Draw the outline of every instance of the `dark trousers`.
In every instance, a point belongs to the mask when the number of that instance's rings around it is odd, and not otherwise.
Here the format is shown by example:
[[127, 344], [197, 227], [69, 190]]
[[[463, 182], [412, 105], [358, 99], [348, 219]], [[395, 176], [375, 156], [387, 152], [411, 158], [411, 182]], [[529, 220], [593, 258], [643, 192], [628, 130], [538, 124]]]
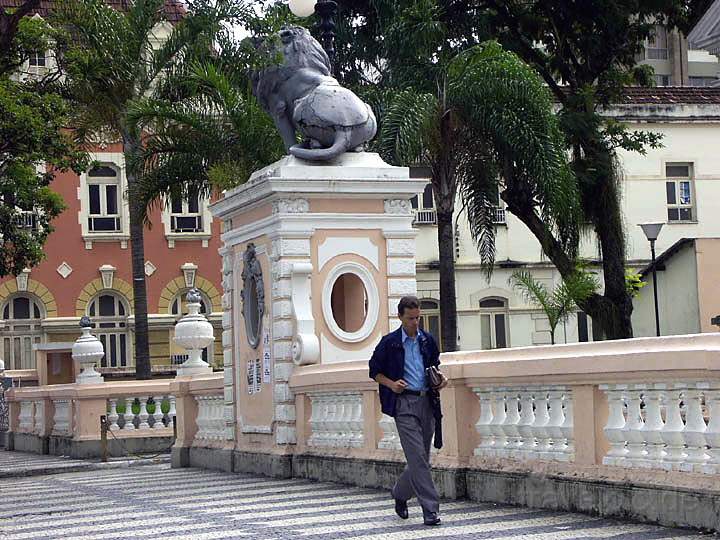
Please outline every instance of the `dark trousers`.
[[439, 497], [432, 480], [429, 460], [431, 443], [434, 430], [434, 420], [429, 397], [406, 394], [400, 394], [397, 399], [395, 420], [403, 450], [407, 461], [407, 465], [395, 485], [392, 492], [394, 498], [406, 501], [416, 496], [424, 512], [438, 513], [439, 507]]

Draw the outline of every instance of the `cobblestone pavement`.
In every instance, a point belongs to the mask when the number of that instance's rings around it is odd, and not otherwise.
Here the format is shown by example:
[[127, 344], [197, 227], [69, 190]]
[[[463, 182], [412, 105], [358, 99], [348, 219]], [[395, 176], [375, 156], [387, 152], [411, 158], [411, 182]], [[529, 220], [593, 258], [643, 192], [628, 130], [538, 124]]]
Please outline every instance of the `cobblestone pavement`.
[[411, 518], [405, 522], [395, 516], [387, 491], [300, 480], [283, 480], [194, 469], [171, 469], [166, 463], [138, 467], [91, 470], [25, 478], [0, 478], [0, 536], [1, 540], [70, 539], [217, 539], [244, 538], [265, 540], [294, 539], [316, 540], [349, 539], [400, 540], [421, 538], [444, 539], [585, 539], [610, 538], [627, 540], [632, 539], [709, 538], [693, 532], [591, 517], [582, 515], [462, 501], [447, 501], [441, 506], [442, 526], [433, 528], [422, 525], [420, 508], [410, 505]]
[[121, 458], [113, 459], [106, 463], [102, 463], [97, 460], [76, 460], [65, 457], [42, 455], [20, 452], [4, 451], [0, 447], [0, 504], [2, 504], [2, 486], [12, 481], [5, 479], [16, 477], [52, 474], [99, 469], [109, 469], [140, 465], [148, 463], [169, 463], [169, 455], [163, 455], [143, 460]]

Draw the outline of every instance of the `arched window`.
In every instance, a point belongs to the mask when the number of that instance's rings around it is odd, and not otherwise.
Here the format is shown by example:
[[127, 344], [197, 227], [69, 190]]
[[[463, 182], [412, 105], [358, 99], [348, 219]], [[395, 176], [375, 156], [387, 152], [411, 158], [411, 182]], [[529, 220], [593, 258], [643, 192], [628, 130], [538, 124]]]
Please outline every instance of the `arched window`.
[[431, 299], [421, 299], [420, 302], [421, 315], [420, 322], [420, 329], [429, 333], [434, 337], [441, 351], [442, 349], [441, 337], [440, 328], [441, 330], [440, 319], [439, 305], [438, 301]]
[[129, 311], [126, 301], [118, 295], [108, 292], [104, 292], [92, 299], [88, 305], [87, 312], [92, 321], [96, 336], [102, 343], [105, 350], [105, 355], [101, 361], [101, 367], [125, 367], [131, 365], [129, 352], [130, 346], [127, 325], [127, 318]]
[[509, 346], [508, 333], [508, 304], [507, 299], [496, 297], [483, 298], [479, 303], [480, 315], [481, 345], [483, 349], [488, 349], [505, 348]]
[[43, 332], [40, 324], [45, 312], [41, 302], [27, 295], [17, 295], [9, 299], [2, 308], [2, 317], [5, 321], [6, 330], [2, 332], [3, 352], [6, 369], [32, 369], [36, 367], [34, 354], [32, 348], [33, 344], [43, 341]]
[[[175, 315], [177, 320], [188, 313], [186, 298], [189, 288], [177, 294], [171, 303], [169, 308], [170, 314]], [[175, 365], [182, 364], [188, 358], [187, 351], [174, 344], [171, 333], [170, 339], [171, 363]], [[207, 306], [211, 306], [209, 299], [201, 290], [200, 292], [201, 297], [200, 304], [200, 313], [207, 315], [209, 312]], [[205, 362], [209, 362], [208, 358], [212, 356], [213, 344], [202, 350], [202, 358]]]

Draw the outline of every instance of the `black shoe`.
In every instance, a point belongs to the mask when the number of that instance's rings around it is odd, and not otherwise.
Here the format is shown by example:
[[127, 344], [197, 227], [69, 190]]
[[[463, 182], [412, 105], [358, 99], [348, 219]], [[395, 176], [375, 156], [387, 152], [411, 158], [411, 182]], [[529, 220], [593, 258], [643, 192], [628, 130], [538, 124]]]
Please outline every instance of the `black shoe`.
[[424, 513], [424, 525], [429, 526], [436, 526], [441, 524], [441, 520], [439, 516], [435, 513], [427, 512], [429, 513]]
[[395, 507], [395, 511], [398, 516], [402, 519], [408, 519], [409, 515], [407, 501], [403, 501], [394, 497]]

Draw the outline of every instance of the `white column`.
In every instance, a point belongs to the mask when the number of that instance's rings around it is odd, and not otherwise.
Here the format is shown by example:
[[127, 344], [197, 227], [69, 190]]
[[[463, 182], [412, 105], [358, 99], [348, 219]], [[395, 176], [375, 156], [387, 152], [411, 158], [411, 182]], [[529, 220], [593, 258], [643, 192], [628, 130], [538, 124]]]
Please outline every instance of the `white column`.
[[683, 432], [683, 438], [687, 448], [687, 458], [680, 468], [683, 471], [701, 471], [708, 458], [705, 452], [705, 434], [707, 427], [704, 420], [701, 407], [701, 400], [703, 393], [703, 388], [707, 386], [707, 383], [697, 383], [695, 387], [687, 390], [684, 394], [684, 399], [686, 406], [686, 416], [685, 429]]
[[506, 417], [503, 426], [503, 432], [507, 440], [506, 453], [507, 457], [517, 458], [521, 439], [517, 425], [520, 419], [519, 410], [519, 397], [516, 388], [509, 388], [505, 395], [506, 407]]
[[652, 468], [661, 468], [665, 453], [664, 448], [665, 444], [662, 438], [662, 432], [664, 429], [664, 423], [661, 416], [660, 403], [662, 392], [666, 389], [666, 385], [663, 384], [645, 385], [643, 400], [645, 404], [645, 419], [642, 430], [646, 446], [646, 454], [647, 465]]
[[126, 408], [125, 412], [123, 416], [124, 416], [125, 423], [123, 427], [124, 430], [134, 430], [135, 428], [133, 421], [134, 419], [134, 414], [132, 411], [132, 406], [134, 402], [134, 398], [127, 397], [125, 398]]
[[623, 434], [627, 443], [627, 452], [625, 465], [631, 467], [640, 467], [645, 465], [646, 452], [645, 447], [644, 436], [642, 432], [644, 423], [641, 413], [641, 389], [636, 385], [632, 385], [626, 392], [627, 416]]
[[519, 448], [519, 459], [533, 459], [535, 451], [536, 445], [532, 427], [535, 421], [535, 415], [533, 403], [533, 388], [520, 388], [520, 418], [517, 425], [518, 431], [521, 437]]
[[396, 424], [393, 418], [383, 413], [379, 421], [379, 425], [384, 435], [378, 443], [378, 448], [390, 450], [401, 450], [401, 446]]
[[563, 408], [564, 387], [552, 387], [548, 393], [549, 409], [550, 409], [549, 418], [546, 428], [551, 444], [542, 457], [545, 459], [558, 460], [564, 460], [567, 446], [565, 438], [562, 429], [565, 419]]
[[148, 397], [139, 397], [140, 405], [140, 409], [139, 416], [140, 420], [139, 429], [150, 429], [150, 426], [148, 422], [149, 414], [147, 411], [147, 403]]
[[173, 419], [176, 415], [176, 397], [173, 395], [169, 395], [169, 410], [167, 414], [168, 422], [167, 426], [171, 428], [173, 427]]
[[681, 384], [675, 384], [674, 388], [665, 392], [665, 400], [666, 404], [665, 411], [665, 422], [661, 437], [666, 446], [662, 466], [665, 470], [679, 470], [680, 464], [686, 459], [683, 433], [685, 427], [682, 419], [680, 407], [681, 395], [682, 390], [687, 385]]
[[603, 464], [619, 466], [624, 462], [627, 451], [625, 445], [626, 441], [624, 430], [626, 422], [624, 414], [624, 400], [623, 393], [627, 387], [626, 385], [601, 385], [600, 389], [606, 392], [608, 400], [609, 413], [607, 422], [604, 428], [604, 432], [610, 446], [608, 453], [603, 458]]
[[707, 464], [703, 468], [703, 472], [710, 474], [720, 474], [720, 389], [715, 389], [707, 391], [705, 395], [706, 406], [709, 414], [709, 420], [705, 434], [705, 438], [706, 444], [709, 448], [708, 453], [710, 458]]
[[155, 410], [152, 416], [154, 420], [153, 429], [164, 429], [163, 419], [162, 406], [163, 396], [159, 395], [153, 397], [154, 402], [155, 406]]
[[493, 418], [493, 414], [491, 402], [491, 398], [492, 390], [484, 388], [473, 388], [473, 392], [477, 395], [480, 403], [480, 413], [479, 418], [475, 425], [475, 429], [481, 438], [479, 445], [474, 451], [474, 455], [478, 456], [489, 455], [488, 452], [494, 447], [494, 438], [491, 431], [490, 424]]
[[109, 399], [110, 405], [110, 411], [108, 415], [108, 419], [110, 423], [109, 429], [112, 431], [116, 431], [120, 429], [120, 427], [117, 422], [119, 416], [117, 412], [117, 399], [112, 398]]
[[574, 398], [575, 394], [569, 388], [565, 394], [563, 402], [564, 404], [564, 421], [561, 427], [561, 430], [566, 442], [566, 445], [564, 449], [564, 456], [560, 459], [563, 461], [575, 461], [574, 421]]
[[493, 445], [489, 451], [490, 455], [497, 457], [504, 457], [506, 454], [508, 441], [503, 428], [506, 419], [505, 400], [505, 391], [502, 387], [491, 393], [491, 405], [493, 413], [492, 420], [489, 425], [490, 431], [493, 436]]
[[546, 459], [550, 448], [551, 438], [549, 434], [547, 426], [550, 418], [548, 407], [548, 390], [543, 387], [538, 389], [534, 392], [535, 410], [535, 420], [532, 426], [532, 433], [537, 442], [537, 446], [535, 450], [535, 457], [538, 459]]

